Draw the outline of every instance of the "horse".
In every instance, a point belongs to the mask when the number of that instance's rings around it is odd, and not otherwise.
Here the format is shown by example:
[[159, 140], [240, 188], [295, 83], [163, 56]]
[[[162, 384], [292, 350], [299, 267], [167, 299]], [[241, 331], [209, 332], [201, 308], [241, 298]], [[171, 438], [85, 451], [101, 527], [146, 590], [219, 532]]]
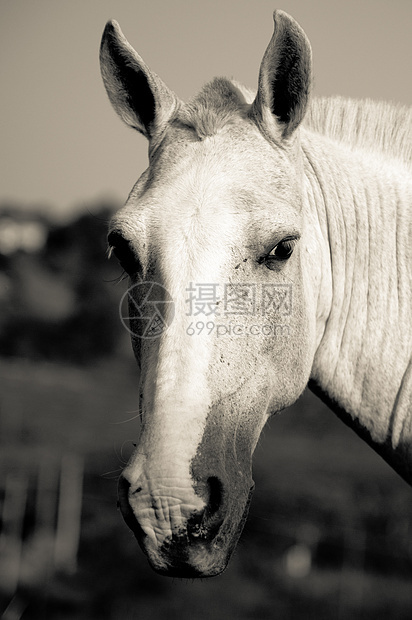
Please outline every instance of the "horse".
[[293, 404], [307, 385], [392, 466], [408, 483], [412, 483], [412, 420], [410, 402], [412, 387], [412, 331], [410, 310], [412, 297], [412, 115], [410, 109], [390, 104], [311, 96], [312, 54], [307, 35], [292, 17], [279, 10], [274, 12], [274, 31], [260, 66], [257, 93], [230, 79], [214, 78], [189, 102], [184, 104], [146, 64], [129, 44], [116, 21], [107, 22], [100, 51], [102, 77], [110, 102], [123, 121], [149, 139], [149, 165], [132, 190], [125, 205], [112, 217], [107, 243], [131, 280], [127, 293], [132, 346], [140, 371], [140, 414], [142, 423], [140, 440], [119, 480], [119, 504], [124, 519], [134, 533], [152, 568], [162, 575], [191, 578], [216, 576], [226, 568], [244, 525], [253, 490], [252, 455], [267, 418]]

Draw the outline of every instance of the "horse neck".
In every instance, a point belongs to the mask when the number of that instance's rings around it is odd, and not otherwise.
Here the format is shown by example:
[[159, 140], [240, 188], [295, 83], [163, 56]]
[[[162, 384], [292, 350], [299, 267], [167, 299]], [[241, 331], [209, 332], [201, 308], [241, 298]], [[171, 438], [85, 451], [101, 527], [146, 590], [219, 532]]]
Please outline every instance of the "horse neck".
[[318, 294], [318, 345], [312, 370], [310, 387], [327, 402], [338, 415], [369, 443], [406, 479], [412, 484], [412, 413], [409, 405], [412, 394], [412, 331], [410, 311], [412, 299], [412, 247], [410, 242], [412, 230], [412, 175], [403, 162], [385, 161], [382, 156], [355, 150], [316, 134], [305, 132], [302, 141], [306, 174], [306, 208], [311, 214], [311, 221], [317, 221], [317, 238], [322, 251], [322, 273]]

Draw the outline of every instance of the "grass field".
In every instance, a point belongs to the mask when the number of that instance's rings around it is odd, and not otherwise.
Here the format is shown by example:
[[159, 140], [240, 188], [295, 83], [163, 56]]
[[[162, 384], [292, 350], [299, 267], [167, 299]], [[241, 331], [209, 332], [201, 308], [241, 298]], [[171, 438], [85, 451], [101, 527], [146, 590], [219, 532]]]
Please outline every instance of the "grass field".
[[[3, 611], [11, 602], [19, 611], [15, 618], [107, 620], [145, 619], [283, 619], [410, 619], [412, 615], [412, 495], [408, 486], [381, 460], [312, 395], [306, 392], [295, 406], [269, 421], [256, 450], [254, 470], [256, 489], [245, 531], [227, 571], [216, 579], [192, 582], [161, 578], [152, 572], [116, 508], [116, 479], [139, 433], [136, 417], [137, 397], [136, 370], [130, 355], [88, 367], [77, 367], [20, 361], [0, 361], [0, 460], [3, 504], [6, 478], [24, 472], [29, 485], [22, 527], [23, 557], [18, 591], [13, 594], [0, 585]], [[76, 567], [71, 570], [42, 572], [42, 559], [48, 543], [33, 545], [38, 467], [45, 463], [52, 474], [66, 454], [75, 454], [84, 464], [80, 542]]]

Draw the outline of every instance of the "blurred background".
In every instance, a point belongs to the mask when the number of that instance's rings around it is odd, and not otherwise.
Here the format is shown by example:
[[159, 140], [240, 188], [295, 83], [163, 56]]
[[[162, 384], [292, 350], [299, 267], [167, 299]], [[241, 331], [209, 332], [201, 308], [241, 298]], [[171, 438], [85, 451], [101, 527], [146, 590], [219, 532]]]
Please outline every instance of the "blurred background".
[[[160, 578], [151, 571], [116, 508], [116, 480], [138, 436], [137, 407], [137, 372], [126, 333], [119, 320], [119, 301], [127, 286], [115, 261], [106, 259], [106, 228], [110, 216], [122, 203], [146, 165], [146, 140], [122, 125], [109, 105], [99, 75], [98, 50], [105, 21], [117, 18], [129, 40], [146, 61], [181, 98], [187, 99], [214, 75], [227, 75], [255, 88], [260, 62], [272, 32], [272, 0], [173, 1], [89, 0], [62, 2], [47, 0], [0, 0], [0, 72], [1, 78], [0, 177], [0, 611], [6, 620], [31, 619], [249, 619], [412, 618], [412, 496], [406, 484], [309, 392], [293, 407], [270, 421], [257, 448], [254, 469], [256, 490], [244, 534], [226, 573], [215, 579], [192, 582]], [[412, 95], [410, 78], [412, 7], [410, 0], [311, 0], [284, 0], [279, 6], [297, 18], [312, 42], [315, 67], [315, 93], [392, 100], [411, 105]]]

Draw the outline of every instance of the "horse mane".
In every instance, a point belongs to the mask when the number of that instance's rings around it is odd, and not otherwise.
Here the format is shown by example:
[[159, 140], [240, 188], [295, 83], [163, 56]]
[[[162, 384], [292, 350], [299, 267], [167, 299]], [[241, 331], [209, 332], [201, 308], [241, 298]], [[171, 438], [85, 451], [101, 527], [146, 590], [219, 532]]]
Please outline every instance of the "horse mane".
[[375, 152], [379, 152], [405, 162], [408, 166], [412, 166], [412, 109], [402, 105], [383, 102], [378, 102], [368, 99], [360, 100], [348, 99], [341, 97], [324, 97], [320, 98], [313, 98], [304, 122], [307, 127], [330, 138], [347, 144], [352, 147]]
[[[376, 153], [380, 152], [392, 158], [403, 161], [407, 166], [412, 167], [412, 109], [398, 104], [375, 101], [368, 99], [359, 100], [336, 97], [313, 97], [303, 123], [307, 128], [347, 145]], [[178, 114], [178, 120], [195, 131], [200, 139], [213, 135], [227, 124], [235, 124], [247, 116], [249, 105], [254, 101], [255, 93], [237, 82], [223, 78], [215, 78], [204, 86], [202, 90], [190, 101], [181, 108]]]

